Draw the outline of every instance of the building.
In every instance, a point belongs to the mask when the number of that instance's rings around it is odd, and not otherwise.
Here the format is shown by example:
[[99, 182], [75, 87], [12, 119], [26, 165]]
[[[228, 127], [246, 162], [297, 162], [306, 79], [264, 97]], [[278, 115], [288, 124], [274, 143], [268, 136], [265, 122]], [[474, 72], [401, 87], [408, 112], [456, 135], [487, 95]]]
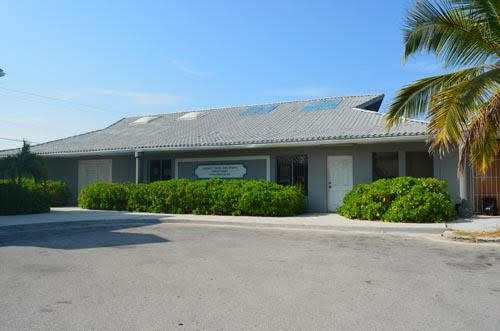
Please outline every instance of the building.
[[[104, 129], [32, 146], [32, 151], [48, 158], [49, 178], [67, 181], [74, 197], [84, 185], [97, 181], [120, 182], [148, 182], [173, 178], [247, 178], [271, 180], [283, 184], [293, 184], [302, 186], [307, 196], [308, 211], [334, 211], [342, 201], [344, 195], [358, 183], [370, 182], [379, 178], [401, 176], [434, 177], [446, 180], [452, 198], [457, 203], [472, 194], [472, 187], [466, 178], [457, 178], [457, 152], [441, 158], [430, 156], [427, 151], [426, 121], [408, 120], [389, 132], [385, 130], [384, 115], [378, 112], [384, 95], [348, 96], [184, 112], [124, 118]], [[16, 151], [2, 151], [3, 156]]]

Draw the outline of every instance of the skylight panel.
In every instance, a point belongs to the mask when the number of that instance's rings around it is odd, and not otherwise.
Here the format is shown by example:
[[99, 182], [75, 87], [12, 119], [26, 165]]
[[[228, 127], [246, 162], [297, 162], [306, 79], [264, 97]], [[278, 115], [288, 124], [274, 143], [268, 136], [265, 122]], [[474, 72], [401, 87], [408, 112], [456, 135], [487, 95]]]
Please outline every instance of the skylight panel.
[[146, 124], [158, 118], [157, 116], [143, 116], [145, 117], [141, 117], [132, 122], [131, 124]]
[[188, 113], [187, 113], [178, 118], [178, 120], [192, 120], [196, 119], [202, 115], [204, 113], [200, 112], [190, 112]]
[[264, 115], [272, 112], [279, 105], [275, 104], [269, 104], [265, 105], [258, 105], [246, 107], [246, 109], [240, 113], [240, 115], [245, 116], [249, 116]]
[[326, 111], [334, 109], [340, 104], [341, 100], [341, 98], [328, 98], [330, 99], [317, 100], [311, 101], [305, 104], [306, 105], [302, 108], [301, 112], [309, 112]]

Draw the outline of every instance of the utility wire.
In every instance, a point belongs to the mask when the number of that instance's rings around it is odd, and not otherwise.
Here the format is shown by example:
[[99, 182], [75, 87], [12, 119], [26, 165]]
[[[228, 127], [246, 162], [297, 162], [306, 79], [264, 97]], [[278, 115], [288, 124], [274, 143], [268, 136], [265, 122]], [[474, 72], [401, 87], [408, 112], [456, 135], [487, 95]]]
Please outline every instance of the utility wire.
[[2, 137], [0, 137], [0, 140], [2, 140], [16, 142], [25, 142], [23, 141], [29, 142], [34, 144], [38, 144], [38, 142], [36, 142], [26, 139], [17, 139]]
[[[10, 88], [0, 87], [0, 89], [11, 92], [27, 95], [54, 101], [77, 105], [90, 109], [96, 110], [102, 112], [109, 112], [109, 110], [106, 110], [102, 108], [87, 104], [76, 102], [69, 100], [53, 97], [51, 96], [47, 96], [39, 94]], [[124, 112], [120, 112], [116, 111], [116, 113], [128, 116], [133, 116], [133, 114], [126, 113]]]

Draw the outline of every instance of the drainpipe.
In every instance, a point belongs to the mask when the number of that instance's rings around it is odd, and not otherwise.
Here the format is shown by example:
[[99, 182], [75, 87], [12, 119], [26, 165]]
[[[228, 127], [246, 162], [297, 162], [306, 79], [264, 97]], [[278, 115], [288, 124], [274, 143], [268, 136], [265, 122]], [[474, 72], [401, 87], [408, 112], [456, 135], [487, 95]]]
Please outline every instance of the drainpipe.
[[136, 150], [135, 155], [135, 166], [136, 170], [135, 177], [135, 182], [136, 184], [143, 183], [144, 181], [144, 152], [137, 152]]

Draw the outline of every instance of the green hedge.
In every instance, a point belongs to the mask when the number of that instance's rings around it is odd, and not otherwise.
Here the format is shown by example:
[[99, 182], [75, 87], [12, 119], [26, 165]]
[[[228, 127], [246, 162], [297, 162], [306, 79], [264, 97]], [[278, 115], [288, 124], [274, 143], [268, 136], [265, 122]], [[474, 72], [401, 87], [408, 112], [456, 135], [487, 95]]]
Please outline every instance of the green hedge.
[[292, 186], [282, 186], [271, 182], [260, 180], [225, 180], [219, 179], [201, 180], [175, 179], [167, 181], [160, 181], [148, 184], [139, 184], [97, 183], [88, 185], [81, 191], [78, 203], [80, 207], [91, 209], [123, 210], [160, 213], [184, 213], [230, 215], [281, 216], [288, 216], [302, 213], [305, 208], [305, 197], [299, 188]]
[[22, 178], [16, 181], [10, 180], [0, 180], [0, 215], [26, 214], [48, 212], [50, 207], [65, 206], [69, 204], [71, 195], [69, 190], [67, 184], [61, 181], [56, 181], [46, 180], [37, 182], [30, 178]]
[[131, 184], [109, 183], [99, 182], [85, 186], [80, 192], [78, 200], [78, 205], [84, 208], [90, 209], [113, 210], [126, 210], [128, 205], [129, 193]]
[[398, 177], [393, 179], [381, 179], [369, 184], [359, 184], [345, 196], [342, 204], [337, 211], [342, 215], [352, 219], [379, 220], [390, 222], [442, 222], [456, 219], [456, 213], [444, 181], [433, 178]]
[[0, 181], [0, 215], [8, 215], [25, 214], [49, 212], [50, 210], [50, 200], [48, 195], [38, 186], [23, 186], [11, 181]]
[[33, 189], [37, 187], [48, 195], [51, 207], [56, 207], [65, 206], [69, 205], [71, 194], [68, 187], [66, 183], [62, 181], [46, 180], [36, 182], [34, 179], [28, 178], [22, 178], [20, 181], [21, 186]]

